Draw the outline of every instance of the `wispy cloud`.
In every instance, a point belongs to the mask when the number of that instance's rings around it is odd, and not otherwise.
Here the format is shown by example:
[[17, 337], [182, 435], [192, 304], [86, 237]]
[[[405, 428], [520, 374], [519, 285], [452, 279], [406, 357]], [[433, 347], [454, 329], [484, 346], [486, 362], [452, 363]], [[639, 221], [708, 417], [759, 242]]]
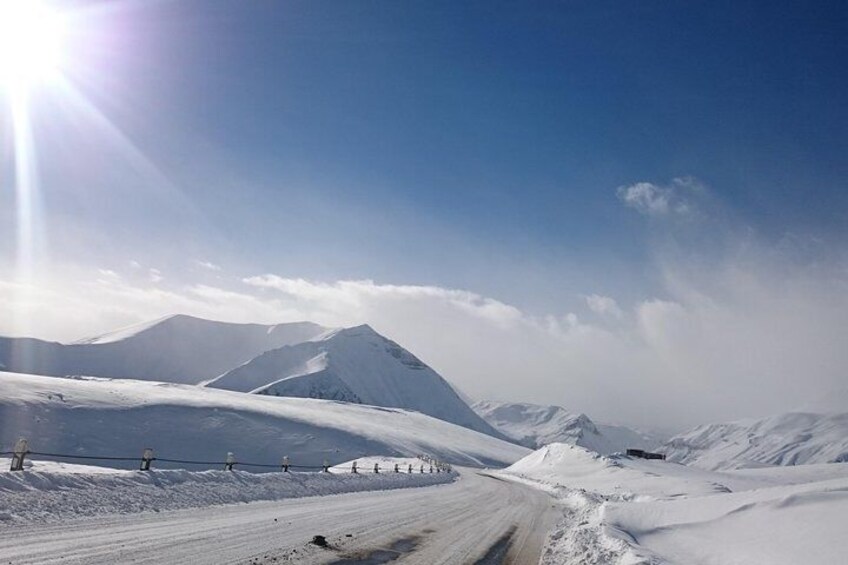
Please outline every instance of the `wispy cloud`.
[[191, 262], [196, 266], [210, 271], [221, 271], [222, 267], [217, 264], [208, 261], [196, 259]]
[[703, 193], [704, 188], [696, 179], [689, 177], [674, 178], [668, 185], [659, 185], [648, 182], [638, 182], [632, 185], [619, 187], [616, 192], [619, 199], [627, 206], [632, 208], [645, 215], [658, 217], [672, 215], [684, 215], [692, 213], [696, 206], [694, 199], [699, 193]]
[[610, 316], [619, 319], [624, 315], [616, 300], [610, 297], [596, 294], [585, 296], [586, 303], [590, 310], [602, 316]]

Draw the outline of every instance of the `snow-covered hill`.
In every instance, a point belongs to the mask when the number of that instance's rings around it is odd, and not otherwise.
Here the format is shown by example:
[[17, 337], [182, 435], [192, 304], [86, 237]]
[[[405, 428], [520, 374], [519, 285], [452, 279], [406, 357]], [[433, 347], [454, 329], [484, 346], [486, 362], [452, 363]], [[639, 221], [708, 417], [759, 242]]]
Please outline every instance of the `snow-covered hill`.
[[319, 465], [326, 457], [332, 464], [369, 455], [412, 456], [424, 453], [455, 464], [503, 466], [527, 454], [527, 449], [417, 412], [323, 400], [274, 397], [168, 383], [129, 380], [69, 379], [0, 372], [0, 450], [8, 450], [19, 437], [28, 437], [32, 451], [83, 455], [140, 456], [143, 447], [153, 447], [158, 457], [222, 462], [228, 450], [234, 452], [240, 461], [275, 464], [286, 454], [293, 465]]
[[671, 460], [708, 469], [721, 469], [754, 467], [768, 465], [795, 465], [815, 463], [848, 462], [848, 413], [825, 414], [805, 413], [787, 413], [758, 420], [742, 420], [734, 422], [704, 425], [670, 439], [663, 450]]
[[473, 411], [459, 396], [449, 383], [427, 365], [396, 343], [382, 336], [366, 325], [330, 332], [314, 340], [269, 351], [208, 383], [208, 387], [278, 396], [327, 399], [414, 410], [497, 437], [503, 437]]
[[0, 338], [0, 368], [6, 371], [56, 376], [81, 375], [163, 381], [187, 384], [196, 384], [215, 377], [271, 349], [305, 341], [326, 332], [326, 328], [307, 322], [271, 325], [226, 323], [201, 319], [183, 315], [177, 315], [114, 332], [81, 340], [71, 344], [63, 344], [27, 338]]
[[623, 451], [629, 448], [651, 449], [657, 446], [658, 442], [643, 434], [622, 426], [595, 424], [586, 414], [570, 412], [559, 406], [543, 406], [531, 404], [488, 401], [481, 401], [473, 404], [473, 409], [485, 420], [501, 433], [523, 445], [534, 449], [555, 442], [577, 445], [602, 454], [608, 454]]

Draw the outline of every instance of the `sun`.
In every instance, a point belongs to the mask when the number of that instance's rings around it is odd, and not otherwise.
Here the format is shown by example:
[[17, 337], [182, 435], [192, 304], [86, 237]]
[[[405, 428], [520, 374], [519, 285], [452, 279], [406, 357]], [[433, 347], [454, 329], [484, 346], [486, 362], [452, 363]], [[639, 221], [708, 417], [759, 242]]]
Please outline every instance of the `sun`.
[[0, 0], [0, 86], [13, 89], [29, 87], [38, 82], [51, 79], [60, 69], [62, 62], [62, 47], [64, 28], [61, 14], [46, 3], [38, 0]]

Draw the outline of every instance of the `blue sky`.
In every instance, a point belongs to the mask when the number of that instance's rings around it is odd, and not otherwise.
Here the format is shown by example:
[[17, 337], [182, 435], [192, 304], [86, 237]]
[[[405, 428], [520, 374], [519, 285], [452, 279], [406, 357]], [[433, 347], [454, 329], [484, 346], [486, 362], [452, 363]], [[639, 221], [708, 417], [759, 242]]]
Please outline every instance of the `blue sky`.
[[[130, 262], [158, 270], [166, 283], [194, 284], [199, 260], [211, 262], [234, 279], [268, 274], [326, 282], [372, 278], [378, 284], [467, 289], [539, 317], [586, 310], [586, 295], [613, 296], [625, 311], [653, 298], [674, 299], [667, 271], [683, 257], [704, 259], [679, 270], [694, 272], [743, 257], [749, 267], [791, 247], [787, 270], [823, 261], [842, 274], [848, 213], [848, 72], [848, 7], [842, 2], [537, 2], [304, 2], [171, 0], [156, 2], [72, 2], [76, 32], [69, 41], [66, 76], [90, 109], [45, 86], [31, 93], [30, 106], [40, 171], [44, 262], [80, 272], [106, 270], [124, 276]], [[622, 196], [636, 183], [651, 183], [659, 195], [686, 202], [697, 214], [655, 214]], [[0, 251], [10, 260], [14, 252], [14, 192], [3, 190]], [[11, 183], [12, 153], [10, 127], [4, 127], [3, 178]]]
[[[320, 277], [376, 276], [383, 279], [462, 285], [493, 284], [475, 250], [491, 259], [534, 261], [560, 275], [590, 258], [622, 272], [645, 260], [644, 225], [620, 206], [614, 189], [640, 181], [664, 183], [681, 176], [695, 176], [754, 228], [774, 239], [786, 231], [837, 232], [845, 229], [848, 194], [843, 188], [846, 171], [846, 9], [844, 5], [742, 2], [540, 3], [532, 8], [511, 3], [403, 2], [170, 2], [114, 4], [112, 11], [89, 17], [88, 26], [113, 39], [107, 50], [80, 62], [79, 89], [140, 148], [195, 208], [190, 231], [217, 229], [229, 245], [220, 251], [248, 259], [258, 269], [296, 271]], [[102, 232], [116, 232], [110, 202], [78, 211], [79, 220]], [[111, 189], [126, 164], [106, 162], [81, 176], [79, 182]], [[84, 127], [61, 131], [62, 144], [91, 135]], [[170, 231], [142, 213], [130, 223]], [[43, 100], [44, 120], [55, 123], [55, 101]], [[46, 206], [65, 204], [45, 186]], [[146, 188], [142, 179], [133, 198], [147, 201]], [[88, 40], [89, 52], [104, 46]]]

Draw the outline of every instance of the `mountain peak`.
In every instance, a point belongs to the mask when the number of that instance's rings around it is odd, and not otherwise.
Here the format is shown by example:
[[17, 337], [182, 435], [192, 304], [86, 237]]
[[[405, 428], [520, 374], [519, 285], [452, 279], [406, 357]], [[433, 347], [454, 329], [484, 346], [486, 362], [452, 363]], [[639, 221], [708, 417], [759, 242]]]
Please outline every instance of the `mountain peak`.
[[307, 342], [282, 347], [265, 353], [207, 383], [209, 387], [277, 396], [287, 396], [342, 400], [393, 408], [411, 409], [497, 437], [503, 437], [471, 410], [450, 385], [438, 373], [401, 346], [376, 332], [371, 326], [365, 324], [352, 327], [329, 331]]

